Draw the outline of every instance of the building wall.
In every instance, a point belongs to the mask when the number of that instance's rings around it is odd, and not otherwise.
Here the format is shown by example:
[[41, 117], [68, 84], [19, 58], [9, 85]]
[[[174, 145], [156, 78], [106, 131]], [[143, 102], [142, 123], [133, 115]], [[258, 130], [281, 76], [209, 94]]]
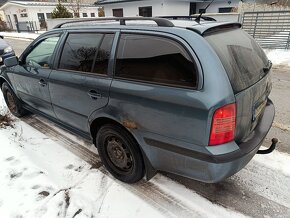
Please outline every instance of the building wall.
[[126, 16], [139, 16], [139, 7], [153, 6], [152, 7], [152, 16], [165, 16], [174, 15], [176, 16], [181, 15], [179, 16], [189, 15], [189, 8], [190, 2], [188, 1], [182, 1], [162, 0], [146, 0], [148, 1], [144, 1], [119, 3], [104, 5], [105, 15], [106, 17], [110, 17], [114, 15], [113, 14], [112, 10], [114, 9], [118, 9], [122, 8], [123, 10], [123, 15]]
[[[8, 5], [3, 11], [5, 15], [5, 17], [8, 23], [10, 23], [10, 21], [11, 19], [11, 24], [10, 24], [7, 25], [13, 29], [17, 29], [16, 28], [15, 22], [14, 15], [16, 15], [19, 22], [23, 22], [28, 20], [29, 16], [28, 10], [25, 7], [13, 5]], [[20, 13], [21, 14], [27, 14], [28, 16], [28, 17], [21, 17]], [[10, 19], [9, 21], [8, 16], [10, 16]]]
[[[219, 8], [230, 7], [238, 7], [240, 2], [242, 1], [238, 0], [233, 0], [229, 1], [225, 0], [216, 0], [215, 2], [211, 4], [209, 8], [207, 9], [206, 13], [217, 13], [219, 12]], [[197, 3], [197, 13], [199, 13], [199, 9], [203, 9], [210, 3], [208, 2], [206, 3]], [[252, 3], [256, 1], [254, 0], [244, 0], [244, 2]]]
[[[120, 3], [116, 3], [112, 4], [104, 5], [105, 12], [105, 16], [109, 17], [113, 16], [112, 9], [116, 9], [123, 8], [123, 12], [124, 16], [139, 16], [139, 7], [152, 6], [152, 16], [176, 16], [180, 15], [181, 16], [185, 16], [189, 15], [190, 2], [196, 2], [196, 13], [199, 13], [199, 9], [203, 9], [210, 3], [208, 2], [204, 3], [197, 0], [178, 0], [180, 1], [174, 0], [154, 0], [156, 1], [149, 0], [144, 1], [140, 1]], [[225, 0], [217, 0], [207, 9], [207, 13], [218, 13], [219, 8], [228, 7], [238, 7], [240, 0], [233, 0], [229, 1]], [[244, 2], [248, 2], [252, 3], [256, 0], [244, 0]]]
[[139, 7], [153, 6], [152, 7], [152, 16], [159, 16], [156, 14], [162, 14], [164, 10], [164, 6], [161, 4], [165, 1], [159, 0], [154, 0], [156, 1], [149, 0], [151, 1], [138, 2], [134, 2], [118, 3], [114, 4], [104, 5], [105, 15], [106, 17], [110, 17], [114, 15], [113, 14], [112, 10], [114, 9], [118, 9], [123, 8], [123, 15], [126, 16], [138, 16], [139, 14]]
[[174, 16], [172, 15], [179, 16], [185, 16], [189, 15], [190, 3], [191, 2], [185, 1], [172, 1], [168, 0], [164, 2], [164, 14], [162, 14], [160, 15], [167, 16]]

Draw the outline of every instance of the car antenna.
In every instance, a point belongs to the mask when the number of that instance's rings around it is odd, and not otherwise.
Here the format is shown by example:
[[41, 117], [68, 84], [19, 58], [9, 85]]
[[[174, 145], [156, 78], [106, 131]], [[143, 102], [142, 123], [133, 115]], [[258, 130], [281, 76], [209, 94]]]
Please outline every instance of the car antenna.
[[206, 11], [210, 5], [215, 1], [213, 0], [206, 6], [207, 7], [203, 10], [202, 10], [198, 17], [195, 19], [196, 22], [200, 24], [200, 21], [203, 13], [206, 12]]

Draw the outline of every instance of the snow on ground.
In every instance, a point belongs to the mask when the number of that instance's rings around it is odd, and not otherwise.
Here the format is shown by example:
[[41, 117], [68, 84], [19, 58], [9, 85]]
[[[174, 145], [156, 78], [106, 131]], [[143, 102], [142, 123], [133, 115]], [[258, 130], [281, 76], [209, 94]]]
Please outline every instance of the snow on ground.
[[290, 50], [273, 49], [272, 50], [268, 49], [265, 49], [265, 51], [269, 60], [271, 60], [274, 65], [286, 64], [286, 65], [290, 66]]
[[[159, 175], [153, 180], [153, 184], [164, 190], [172, 196], [182, 202], [184, 209], [176, 212], [168, 211], [155, 205], [146, 198], [146, 189], [143, 197], [131, 191], [130, 186], [117, 181], [109, 175], [98, 169], [92, 169], [90, 165], [71, 153], [63, 147], [50, 139], [27, 124], [21, 121], [16, 119], [14, 123], [14, 128], [0, 129], [1, 150], [0, 155], [0, 216], [4, 218], [9, 217], [45, 217], [49, 218], [60, 217], [155, 217], [174, 217], [178, 216], [197, 217], [241, 217], [242, 215], [214, 204], [190, 190], [182, 186], [163, 176]], [[2, 114], [7, 110], [1, 93], [0, 102], [0, 109]], [[175, 204], [170, 206], [177, 207]]]
[[38, 33], [20, 32], [22, 33], [14, 32], [0, 32], [0, 34], [2, 37], [3, 35], [5, 40], [5, 37], [13, 38], [16, 38], [24, 40], [26, 39], [29, 40], [33, 40], [37, 38], [42, 32], [43, 34], [43, 31], [39, 31]]

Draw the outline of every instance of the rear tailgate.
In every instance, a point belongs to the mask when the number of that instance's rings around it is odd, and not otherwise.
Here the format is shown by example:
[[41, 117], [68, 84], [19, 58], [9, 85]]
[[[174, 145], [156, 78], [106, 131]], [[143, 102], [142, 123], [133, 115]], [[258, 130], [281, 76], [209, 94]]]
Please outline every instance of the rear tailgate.
[[204, 38], [211, 44], [211, 45], [219, 57], [227, 73], [236, 97], [237, 110], [236, 131], [235, 140], [238, 144], [245, 141], [250, 135], [257, 125], [263, 114], [271, 88], [271, 84], [270, 71], [271, 65], [263, 51], [257, 44], [253, 38], [251, 37], [241, 29], [231, 29], [209, 35]]

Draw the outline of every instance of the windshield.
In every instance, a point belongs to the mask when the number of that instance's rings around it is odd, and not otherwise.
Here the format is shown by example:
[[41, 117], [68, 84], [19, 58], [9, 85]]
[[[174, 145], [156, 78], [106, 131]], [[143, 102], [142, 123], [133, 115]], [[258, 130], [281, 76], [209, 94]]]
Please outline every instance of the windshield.
[[264, 52], [251, 36], [241, 29], [234, 29], [229, 31], [221, 32], [204, 37], [209, 42], [216, 52], [220, 59], [227, 73], [233, 89], [235, 93], [237, 93], [251, 86], [261, 79], [265, 74], [263, 70], [268, 64], [268, 60]]

